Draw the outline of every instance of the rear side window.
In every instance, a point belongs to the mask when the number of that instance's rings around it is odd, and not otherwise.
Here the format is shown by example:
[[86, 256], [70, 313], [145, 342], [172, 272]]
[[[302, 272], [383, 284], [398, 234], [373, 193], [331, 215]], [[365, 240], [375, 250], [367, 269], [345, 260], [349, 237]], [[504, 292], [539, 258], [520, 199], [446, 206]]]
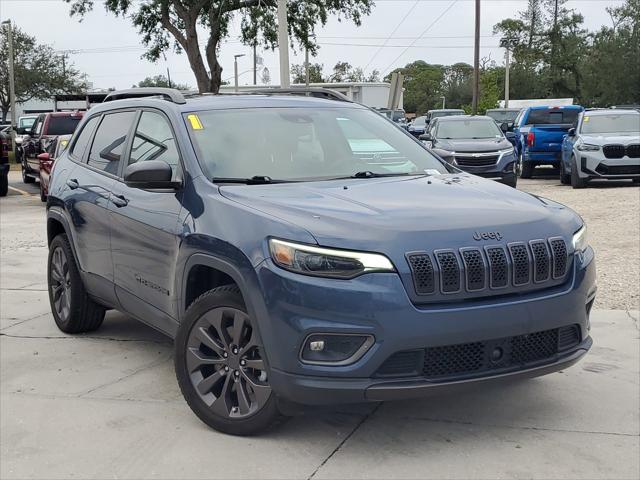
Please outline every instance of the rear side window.
[[177, 174], [179, 162], [179, 156], [176, 143], [172, 131], [168, 122], [163, 115], [154, 112], [144, 111], [141, 116], [135, 134], [129, 160], [129, 164], [150, 160], [162, 160], [172, 167], [174, 180]]
[[46, 134], [48, 135], [61, 135], [72, 134], [80, 121], [82, 117], [80, 116], [50, 116]]
[[105, 115], [98, 128], [91, 147], [87, 163], [93, 167], [113, 175], [117, 175], [120, 159], [125, 149], [127, 136], [136, 113], [134, 112], [119, 112]]
[[75, 157], [79, 159], [82, 159], [87, 146], [89, 143], [93, 132], [98, 121], [100, 117], [99, 116], [91, 118], [87, 121], [83, 128], [70, 153]]
[[544, 109], [540, 110], [530, 110], [526, 123], [528, 125], [532, 125], [536, 124], [541, 125], [551, 125], [566, 124], [575, 125], [579, 114], [581, 110], [575, 109]]

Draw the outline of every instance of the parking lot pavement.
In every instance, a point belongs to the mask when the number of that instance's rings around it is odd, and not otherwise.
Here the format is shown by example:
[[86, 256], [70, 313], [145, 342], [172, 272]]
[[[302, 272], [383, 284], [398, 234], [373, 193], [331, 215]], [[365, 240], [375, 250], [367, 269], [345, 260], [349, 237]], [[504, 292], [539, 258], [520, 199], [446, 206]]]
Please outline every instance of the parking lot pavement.
[[[0, 200], [0, 478], [383, 478], [638, 478], [640, 474], [640, 391], [638, 310], [595, 310], [592, 316], [594, 347], [582, 362], [560, 373], [496, 387], [477, 387], [462, 395], [433, 397], [420, 400], [340, 407], [295, 417], [262, 437], [245, 438], [225, 436], [207, 428], [191, 413], [181, 396], [174, 377], [171, 342], [153, 330], [118, 313], [110, 311], [102, 329], [90, 335], [67, 336], [56, 329], [49, 311], [45, 277], [46, 245], [43, 207], [37, 197], [17, 195]], [[524, 188], [546, 188], [543, 183], [525, 183]]]

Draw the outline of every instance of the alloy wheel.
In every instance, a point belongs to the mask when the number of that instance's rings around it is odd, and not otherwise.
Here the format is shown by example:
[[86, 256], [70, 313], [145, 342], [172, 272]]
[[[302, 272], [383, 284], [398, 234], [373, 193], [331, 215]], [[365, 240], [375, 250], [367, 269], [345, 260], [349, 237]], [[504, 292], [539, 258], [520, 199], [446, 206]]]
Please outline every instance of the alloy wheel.
[[196, 321], [189, 335], [186, 352], [186, 364], [189, 376], [196, 393], [212, 412], [223, 417], [237, 419], [251, 416], [263, 407], [271, 395], [271, 389], [267, 381], [267, 374], [258, 339], [249, 317], [245, 312], [231, 307], [221, 307], [210, 310]]
[[64, 322], [68, 319], [70, 311], [71, 299], [71, 279], [69, 269], [68, 260], [65, 252], [61, 247], [57, 247], [52, 254], [50, 268], [50, 288], [52, 296], [54, 309], [60, 320]]

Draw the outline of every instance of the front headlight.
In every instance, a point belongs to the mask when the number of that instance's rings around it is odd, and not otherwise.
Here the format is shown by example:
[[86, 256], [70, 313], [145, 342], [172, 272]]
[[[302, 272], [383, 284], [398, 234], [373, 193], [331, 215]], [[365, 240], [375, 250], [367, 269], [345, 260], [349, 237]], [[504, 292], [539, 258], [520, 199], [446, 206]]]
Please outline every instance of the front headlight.
[[573, 245], [574, 251], [584, 252], [588, 246], [587, 230], [586, 225], [583, 225], [579, 230], [574, 233], [573, 238]]
[[590, 144], [582, 143], [577, 145], [577, 149], [580, 151], [596, 151], [600, 150], [600, 146]]
[[269, 248], [273, 261], [282, 268], [302, 274], [335, 278], [350, 279], [362, 274], [372, 272], [395, 272], [395, 268], [389, 259], [383, 255], [379, 254], [333, 249], [301, 244], [275, 239], [269, 239]]
[[509, 148], [501, 150], [498, 151], [498, 153], [502, 155], [513, 154], [514, 152], [514, 148], [512, 147]]

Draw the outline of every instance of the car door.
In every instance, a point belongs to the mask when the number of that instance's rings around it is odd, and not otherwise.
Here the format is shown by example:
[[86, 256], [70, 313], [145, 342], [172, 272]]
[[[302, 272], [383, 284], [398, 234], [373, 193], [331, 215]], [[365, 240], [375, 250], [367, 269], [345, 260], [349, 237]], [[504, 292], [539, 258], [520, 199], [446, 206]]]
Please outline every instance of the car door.
[[113, 286], [113, 269], [110, 248], [110, 221], [108, 208], [113, 187], [117, 180], [120, 158], [125, 150], [128, 135], [136, 115], [136, 111], [122, 111], [95, 116], [89, 119], [69, 152], [70, 157], [78, 163], [67, 175], [67, 188], [74, 193], [66, 197], [65, 206], [71, 217], [73, 226], [75, 248], [80, 266], [84, 274], [85, 284], [90, 293], [107, 301], [115, 298]]
[[[158, 310], [171, 317], [175, 317], [177, 293], [174, 289], [175, 267], [179, 244], [179, 214], [181, 210], [182, 191], [165, 189], [147, 190], [129, 187], [124, 182], [117, 182], [113, 189], [114, 201], [110, 206], [111, 228], [111, 246], [117, 297], [125, 310], [136, 316], [144, 318], [159, 318]], [[182, 169], [178, 147], [173, 129], [167, 117], [159, 110], [142, 110], [139, 114], [127, 161], [123, 163], [122, 176], [127, 165], [150, 160], [162, 160], [172, 166], [174, 180], [181, 181]], [[167, 330], [167, 326], [155, 325], [160, 328]]]
[[33, 172], [37, 172], [37, 168], [35, 164], [37, 163], [37, 154], [41, 153], [40, 151], [40, 139], [44, 126], [46, 115], [40, 114], [34, 123], [29, 134], [28, 140], [23, 143], [23, 156], [24, 164], [27, 170]]

